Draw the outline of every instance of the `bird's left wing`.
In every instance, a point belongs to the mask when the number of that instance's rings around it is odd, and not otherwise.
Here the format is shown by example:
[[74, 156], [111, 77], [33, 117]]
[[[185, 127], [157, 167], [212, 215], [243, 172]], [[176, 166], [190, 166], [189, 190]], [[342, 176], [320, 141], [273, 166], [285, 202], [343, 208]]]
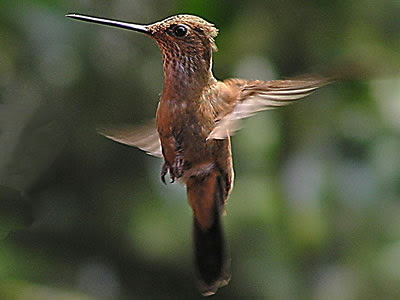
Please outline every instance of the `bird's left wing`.
[[162, 157], [161, 145], [158, 133], [155, 124], [155, 120], [142, 125], [137, 126], [131, 125], [122, 126], [116, 127], [106, 127], [98, 128], [97, 131], [100, 134], [110, 139], [123, 144], [136, 147], [144, 151], [148, 154], [157, 157]]
[[248, 81], [236, 79], [227, 80], [223, 82], [228, 88], [239, 89], [236, 99], [221, 99], [226, 102], [220, 106], [226, 107], [218, 114], [216, 122], [216, 126], [209, 135], [208, 139], [223, 139], [234, 133], [241, 128], [240, 123], [241, 119], [250, 117], [256, 113], [262, 111], [276, 108], [281, 106], [285, 106], [311, 94], [317, 89], [329, 83], [331, 80], [323, 79], [312, 79], [284, 80], [260, 81]]

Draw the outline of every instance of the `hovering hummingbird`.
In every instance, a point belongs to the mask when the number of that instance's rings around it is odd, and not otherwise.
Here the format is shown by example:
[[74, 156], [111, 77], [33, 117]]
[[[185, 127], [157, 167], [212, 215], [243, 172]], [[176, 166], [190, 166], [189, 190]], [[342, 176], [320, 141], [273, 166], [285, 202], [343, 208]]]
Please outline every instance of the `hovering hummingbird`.
[[164, 81], [162, 93], [156, 113], [156, 121], [134, 129], [106, 130], [100, 131], [104, 136], [121, 143], [137, 147], [156, 157], [163, 157], [164, 161], [161, 171], [161, 179], [165, 184], [165, 177], [168, 172], [172, 183], [177, 180], [186, 185], [188, 201], [193, 211], [193, 235], [196, 267], [199, 280], [199, 289], [203, 295], [212, 295], [221, 287], [226, 285], [230, 279], [230, 258], [224, 237], [221, 218], [228, 197], [232, 189], [234, 176], [230, 140], [230, 136], [240, 128], [240, 120], [251, 116], [257, 112], [287, 105], [310, 94], [329, 82], [325, 79], [312, 78], [297, 80], [280, 80], [266, 81], [237, 79], [217, 80], [212, 74], [212, 52], [217, 50], [215, 41], [218, 31], [214, 25], [197, 16], [189, 15], [177, 15], [149, 25], [141, 25], [109, 19], [100, 18], [77, 14], [67, 14], [69, 18], [141, 32], [152, 38], [158, 45], [162, 53], [163, 61]]

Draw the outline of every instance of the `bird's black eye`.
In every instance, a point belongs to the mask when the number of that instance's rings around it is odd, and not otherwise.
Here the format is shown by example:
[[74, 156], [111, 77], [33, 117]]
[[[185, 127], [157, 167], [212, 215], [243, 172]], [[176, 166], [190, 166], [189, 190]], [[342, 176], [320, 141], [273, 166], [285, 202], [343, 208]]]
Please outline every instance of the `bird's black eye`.
[[188, 31], [186, 26], [182, 25], [178, 25], [173, 28], [173, 32], [175, 36], [181, 38], [183, 37], [187, 34], [187, 30]]

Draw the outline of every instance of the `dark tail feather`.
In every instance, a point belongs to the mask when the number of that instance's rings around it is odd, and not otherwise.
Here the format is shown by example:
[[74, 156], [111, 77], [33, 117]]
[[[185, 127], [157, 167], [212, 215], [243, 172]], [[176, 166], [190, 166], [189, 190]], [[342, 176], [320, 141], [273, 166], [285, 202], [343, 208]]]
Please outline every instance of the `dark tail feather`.
[[221, 216], [221, 209], [223, 201], [221, 185], [218, 177], [217, 183], [217, 187], [215, 190], [215, 194], [213, 212], [213, 224], [207, 229], [202, 229], [195, 217], [194, 220], [194, 227], [193, 232], [195, 252], [195, 261], [200, 283], [200, 292], [205, 296], [213, 295], [217, 290], [219, 288], [227, 285], [230, 279], [230, 260], [228, 248], [224, 238]]

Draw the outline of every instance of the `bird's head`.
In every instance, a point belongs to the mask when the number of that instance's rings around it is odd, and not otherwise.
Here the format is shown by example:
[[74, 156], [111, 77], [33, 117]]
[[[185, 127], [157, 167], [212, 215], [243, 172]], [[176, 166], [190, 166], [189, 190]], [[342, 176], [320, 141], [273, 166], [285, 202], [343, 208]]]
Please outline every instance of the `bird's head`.
[[155, 23], [147, 25], [142, 25], [114, 20], [88, 16], [77, 14], [68, 14], [67, 17], [79, 20], [105, 25], [117, 27], [143, 33], [153, 38], [159, 46], [162, 52], [164, 61], [164, 67], [166, 70], [182, 72], [189, 76], [193, 75], [193, 73], [201, 73], [208, 72], [211, 67], [212, 52], [217, 50], [214, 40], [218, 33], [218, 29], [212, 24], [199, 17], [192, 15], [176, 15]]
[[192, 55], [196, 55], [197, 51], [212, 50], [216, 50], [215, 39], [218, 33], [218, 29], [212, 24], [199, 17], [192, 15], [177, 15], [147, 26], [151, 35], [159, 45], [162, 51], [170, 51], [171, 49], [178, 48], [183, 54]]

